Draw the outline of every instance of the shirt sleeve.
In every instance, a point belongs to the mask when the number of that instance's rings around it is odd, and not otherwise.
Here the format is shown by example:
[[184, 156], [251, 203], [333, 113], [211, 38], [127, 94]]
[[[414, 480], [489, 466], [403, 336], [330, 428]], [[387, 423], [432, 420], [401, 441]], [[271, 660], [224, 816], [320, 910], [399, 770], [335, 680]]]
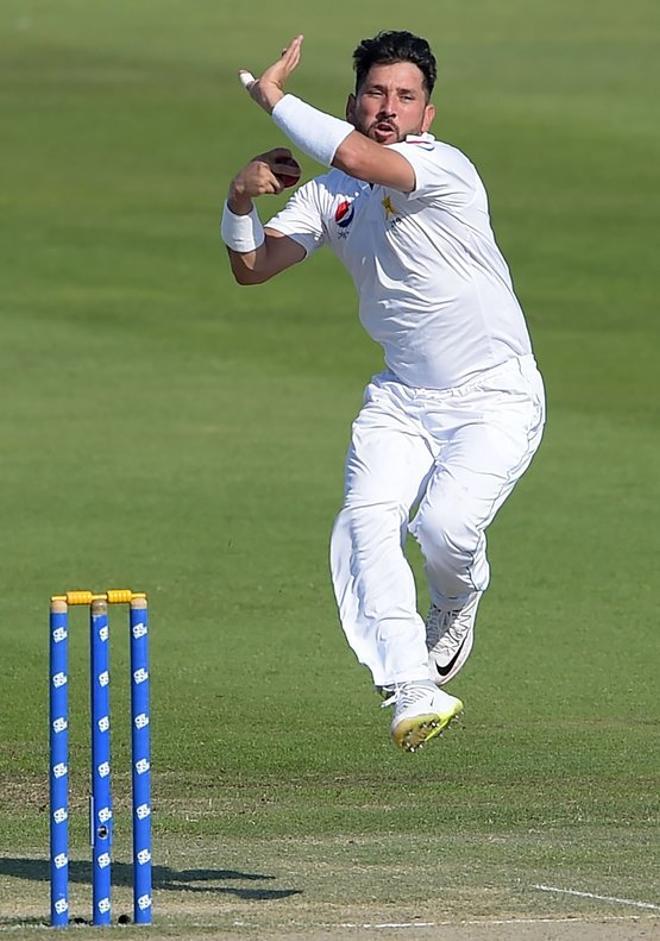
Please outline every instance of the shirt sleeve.
[[479, 178], [474, 167], [467, 157], [456, 148], [436, 142], [417, 141], [413, 140], [400, 142], [389, 146], [403, 156], [411, 165], [415, 174], [415, 188], [406, 196], [410, 200], [419, 200], [455, 208], [465, 207], [473, 201], [479, 189]]
[[302, 246], [308, 257], [325, 242], [325, 234], [319, 202], [316, 181], [312, 180], [298, 189], [291, 197], [281, 211], [276, 214], [265, 226], [271, 228], [291, 238]]

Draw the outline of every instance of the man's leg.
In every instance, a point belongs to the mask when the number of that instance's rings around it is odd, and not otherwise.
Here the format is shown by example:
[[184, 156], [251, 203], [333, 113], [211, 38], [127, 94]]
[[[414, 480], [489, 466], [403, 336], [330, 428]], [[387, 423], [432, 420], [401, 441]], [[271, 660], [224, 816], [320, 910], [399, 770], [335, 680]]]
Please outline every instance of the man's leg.
[[470, 390], [429, 403], [425, 424], [437, 443], [436, 463], [417, 513], [410, 528], [423, 550], [432, 603], [427, 628], [427, 640], [438, 672], [434, 677], [439, 684], [446, 682], [460, 669], [471, 649], [476, 610], [481, 594], [488, 586], [490, 574], [486, 553], [486, 529], [528, 466], [540, 442], [544, 418], [543, 386], [535, 369], [521, 369], [516, 360], [507, 370], [500, 370], [499, 379], [491, 378]]
[[403, 681], [429, 679], [424, 623], [418, 614], [414, 579], [404, 553], [410, 507], [418, 500], [433, 466], [433, 456], [418, 423], [406, 413], [406, 399], [411, 393], [405, 386], [379, 378], [368, 386], [364, 405], [353, 425], [353, 433], [346, 463], [345, 499], [333, 529], [330, 550], [332, 576], [341, 622], [348, 641], [360, 661], [370, 668], [376, 686], [389, 686]]

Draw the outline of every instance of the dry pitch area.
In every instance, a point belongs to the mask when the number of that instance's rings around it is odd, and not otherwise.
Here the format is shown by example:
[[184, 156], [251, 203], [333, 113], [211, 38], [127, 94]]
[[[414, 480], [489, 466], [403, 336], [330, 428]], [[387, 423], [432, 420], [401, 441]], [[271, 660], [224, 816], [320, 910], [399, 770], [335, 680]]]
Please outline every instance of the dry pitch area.
[[[354, 839], [337, 837], [325, 840], [296, 839], [229, 842], [221, 847], [196, 840], [162, 855], [163, 862], [155, 867], [155, 924], [153, 928], [112, 928], [114, 934], [151, 940], [163, 938], [215, 939], [222, 941], [260, 938], [270, 941], [361, 941], [384, 938], [411, 941], [639, 941], [660, 937], [660, 906], [642, 908], [643, 899], [608, 900], [544, 891], [495, 867], [488, 873], [452, 873], [451, 863], [441, 861], [439, 840], [421, 837], [417, 856], [410, 855], [412, 848], [399, 838]], [[48, 866], [44, 857], [19, 855], [0, 857], [0, 937], [44, 938], [48, 902]], [[80, 923], [88, 910], [90, 890], [87, 861], [72, 861], [72, 911], [79, 921], [72, 930], [74, 939], [98, 938], [99, 930]], [[131, 909], [129, 865], [116, 863], [113, 920]], [[383, 857], [380, 862], [365, 863], [374, 851]]]

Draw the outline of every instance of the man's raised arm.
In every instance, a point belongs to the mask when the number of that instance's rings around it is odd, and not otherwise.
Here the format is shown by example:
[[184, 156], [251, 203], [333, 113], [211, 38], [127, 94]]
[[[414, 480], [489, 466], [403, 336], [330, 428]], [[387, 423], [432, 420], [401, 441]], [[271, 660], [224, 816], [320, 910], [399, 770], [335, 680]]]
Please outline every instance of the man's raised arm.
[[278, 126], [298, 148], [324, 166], [332, 166], [342, 170], [355, 178], [410, 193], [415, 187], [415, 174], [411, 165], [401, 154], [383, 147], [356, 130], [350, 123], [320, 111], [307, 103], [285, 92], [285, 84], [300, 62], [303, 36], [299, 35], [283, 50], [280, 58], [257, 79], [248, 70], [241, 70], [238, 78], [251, 96], [272, 117]]

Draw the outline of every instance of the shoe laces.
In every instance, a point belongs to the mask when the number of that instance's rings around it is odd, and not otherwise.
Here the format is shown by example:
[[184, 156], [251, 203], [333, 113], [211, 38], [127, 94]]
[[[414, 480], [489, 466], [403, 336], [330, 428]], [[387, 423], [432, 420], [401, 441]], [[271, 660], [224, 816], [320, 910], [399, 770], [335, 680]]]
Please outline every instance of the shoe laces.
[[429, 684], [422, 681], [410, 681], [396, 684], [390, 689], [391, 695], [381, 703], [381, 708], [386, 708], [392, 705], [396, 706], [398, 711], [403, 710], [429, 696]]
[[471, 625], [471, 614], [468, 605], [461, 609], [446, 609], [432, 604], [426, 621], [427, 636], [427, 646], [432, 650], [440, 641], [447, 646], [459, 646]]

